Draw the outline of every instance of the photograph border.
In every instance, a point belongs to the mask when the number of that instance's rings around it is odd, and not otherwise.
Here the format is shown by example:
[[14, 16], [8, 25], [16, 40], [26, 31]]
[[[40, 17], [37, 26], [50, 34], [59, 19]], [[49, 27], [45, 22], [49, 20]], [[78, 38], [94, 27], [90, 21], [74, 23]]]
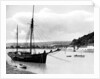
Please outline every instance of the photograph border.
[[0, 47], [1, 51], [0, 49], [1, 66], [0, 65], [1, 69], [0, 67], [1, 73], [1, 78], [99, 78], [99, 8], [98, 8], [94, 6], [94, 41], [95, 39], [94, 44], [94, 74], [6, 74], [6, 5], [92, 5], [94, 4], [90, 1], [1, 1], [1, 32], [0, 30], [1, 34], [1, 45]]

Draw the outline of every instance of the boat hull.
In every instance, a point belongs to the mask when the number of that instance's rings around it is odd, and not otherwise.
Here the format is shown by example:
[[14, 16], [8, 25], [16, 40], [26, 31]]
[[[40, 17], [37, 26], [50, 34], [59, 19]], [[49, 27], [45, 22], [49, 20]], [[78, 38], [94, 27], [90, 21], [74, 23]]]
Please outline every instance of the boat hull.
[[10, 52], [9, 51], [8, 56], [10, 56], [12, 60], [19, 61], [27, 62], [40, 63], [46, 63], [47, 54], [46, 53], [38, 54], [31, 54], [28, 52], [18, 54], [17, 52]]

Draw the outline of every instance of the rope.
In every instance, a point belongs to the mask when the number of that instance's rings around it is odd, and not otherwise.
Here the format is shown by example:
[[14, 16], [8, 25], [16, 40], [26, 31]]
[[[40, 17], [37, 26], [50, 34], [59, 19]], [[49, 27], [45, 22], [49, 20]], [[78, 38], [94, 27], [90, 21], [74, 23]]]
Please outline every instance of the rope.
[[[38, 29], [39, 29], [43, 28], [39, 26], [34, 28], [37, 30], [35, 30], [37, 34], [37, 36], [39, 36], [41, 40], [43, 40], [44, 43], [46, 39], [47, 41], [48, 39], [46, 35], [43, 34], [45, 33], [41, 34]], [[39, 38], [38, 37], [38, 39], [39, 39]], [[45, 39], [45, 40], [44, 41], [44, 39]]]
[[53, 56], [49, 54], [49, 56], [53, 57], [61, 61], [70, 62], [70, 61], [64, 59], [54, 56]]

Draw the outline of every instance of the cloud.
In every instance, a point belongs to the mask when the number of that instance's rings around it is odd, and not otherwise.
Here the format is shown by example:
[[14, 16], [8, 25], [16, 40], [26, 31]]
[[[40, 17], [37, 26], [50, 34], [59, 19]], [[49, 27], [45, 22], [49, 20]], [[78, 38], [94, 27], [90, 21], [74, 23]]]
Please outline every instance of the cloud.
[[[25, 39], [26, 38], [26, 34], [24, 30], [18, 30], [18, 38], [23, 39], [24, 38]], [[8, 35], [7, 33], [8, 37], [10, 35], [11, 36], [11, 40], [12, 38], [16, 40], [17, 34], [17, 29], [15, 29], [9, 32], [10, 34]]]
[[20, 25], [24, 26], [29, 23], [30, 23], [30, 20], [32, 16], [31, 17], [32, 13], [28, 12], [20, 12], [22, 13], [17, 13], [11, 18], [15, 19], [16, 22]]
[[[84, 33], [84, 34], [90, 32], [88, 31], [93, 31], [93, 13], [88, 12], [83, 10], [76, 10], [71, 12], [65, 13], [56, 13], [51, 10], [47, 8], [45, 8], [40, 11], [41, 12], [35, 13], [34, 17], [35, 23], [35, 35], [36, 33], [35, 38], [36, 40], [40, 39], [41, 40], [46, 40], [44, 39], [49, 40], [73, 40], [71, 39], [76, 38], [78, 37]], [[27, 32], [27, 27], [28, 29], [30, 25], [27, 24], [30, 23], [32, 15], [32, 13], [28, 12], [19, 12], [21, 13], [16, 13], [14, 16], [9, 19], [7, 19], [7, 27], [11, 27], [11, 29], [10, 30], [14, 28], [14, 25], [15, 27], [17, 23], [19, 25], [21, 30], [23, 30], [25, 31], [22, 31], [22, 35], [23, 35], [27, 34], [24, 32]]]
[[22, 36], [25, 36], [26, 35], [25, 31], [22, 30], [19, 34]]
[[17, 30], [15, 29], [12, 31], [10, 31], [10, 34], [13, 36], [15, 36], [17, 32]]
[[87, 22], [93, 22], [94, 20], [94, 18], [93, 17], [90, 17], [85, 19]]

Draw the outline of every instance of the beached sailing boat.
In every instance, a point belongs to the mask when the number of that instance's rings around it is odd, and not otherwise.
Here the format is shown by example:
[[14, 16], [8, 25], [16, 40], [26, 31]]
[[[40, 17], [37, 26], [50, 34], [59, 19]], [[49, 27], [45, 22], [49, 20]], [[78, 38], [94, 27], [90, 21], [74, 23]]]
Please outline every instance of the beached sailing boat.
[[[51, 53], [51, 51], [49, 52], [44, 51], [43, 53], [39, 53], [37, 54], [34, 48], [34, 51], [32, 51], [33, 47], [32, 49], [32, 39], [34, 39], [34, 34], [33, 36], [34, 28], [34, 7], [33, 5], [33, 10], [31, 22], [30, 29], [31, 33], [30, 34], [30, 52], [22, 51], [18, 51], [18, 25], [17, 28], [17, 35], [16, 33], [17, 37], [17, 46], [15, 47], [17, 47], [15, 52], [9, 52], [8, 54], [11, 58], [12, 60], [21, 61], [28, 62], [41, 63], [46, 63], [46, 58], [48, 53]], [[52, 50], [52, 52], [53, 52], [53, 51]]]
[[[8, 54], [11, 58], [12, 60], [19, 61], [27, 62], [40, 63], [46, 63], [46, 59], [48, 54], [51, 53], [56, 52], [61, 50], [62, 49], [57, 49], [53, 51], [51, 50], [48, 52], [47, 53], [44, 49], [44, 52], [40, 53], [36, 53], [35, 48], [32, 47], [32, 44], [35, 44], [32, 42], [32, 38], [34, 41], [34, 32], [33, 34], [34, 30], [34, 7], [33, 5], [33, 10], [31, 22], [30, 27], [30, 33], [31, 31], [30, 36], [30, 51], [29, 52], [25, 51], [19, 51], [18, 48], [19, 48], [18, 43], [18, 24], [17, 27], [17, 34], [16, 32], [17, 40], [16, 51], [14, 52], [8, 52]], [[31, 50], [35, 49], [34, 50], [34, 51]]]

